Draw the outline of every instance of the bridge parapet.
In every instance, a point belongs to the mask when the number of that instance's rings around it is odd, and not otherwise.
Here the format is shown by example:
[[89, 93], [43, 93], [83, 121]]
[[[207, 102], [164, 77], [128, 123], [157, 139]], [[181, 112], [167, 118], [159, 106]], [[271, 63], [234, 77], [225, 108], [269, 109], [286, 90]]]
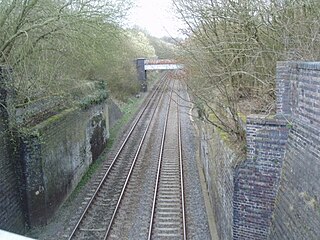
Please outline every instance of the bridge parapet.
[[172, 59], [145, 59], [145, 65], [152, 65], [167, 64], [177, 64], [178, 62], [176, 60]]
[[179, 70], [184, 68], [183, 64], [179, 64], [176, 60], [172, 59], [148, 59], [140, 58], [136, 60], [136, 64], [138, 76], [138, 80], [140, 81], [141, 89], [142, 93], [143, 92], [147, 91], [147, 81], [146, 83], [147, 77], [147, 71], [158, 70]]
[[145, 70], [174, 70], [183, 69], [183, 65], [178, 63], [176, 60], [172, 59], [148, 59], [146, 60], [145, 61]]

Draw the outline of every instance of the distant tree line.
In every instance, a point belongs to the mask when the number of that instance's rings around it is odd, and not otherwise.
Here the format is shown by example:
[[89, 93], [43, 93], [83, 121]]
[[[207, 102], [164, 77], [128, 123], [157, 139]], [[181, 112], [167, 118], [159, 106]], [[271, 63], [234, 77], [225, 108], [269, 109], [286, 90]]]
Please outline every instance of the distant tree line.
[[188, 75], [188, 84], [196, 100], [198, 109], [202, 117], [236, 140], [244, 140], [244, 132], [241, 126], [243, 121], [242, 114], [257, 113], [272, 114], [275, 108], [275, 71], [276, 61], [297, 60], [317, 60], [320, 56], [320, 0], [272, 0], [268, 1], [262, 0], [175, 0], [173, 3], [180, 19], [187, 25], [184, 31], [187, 38], [180, 46], [180, 57], [187, 67]]

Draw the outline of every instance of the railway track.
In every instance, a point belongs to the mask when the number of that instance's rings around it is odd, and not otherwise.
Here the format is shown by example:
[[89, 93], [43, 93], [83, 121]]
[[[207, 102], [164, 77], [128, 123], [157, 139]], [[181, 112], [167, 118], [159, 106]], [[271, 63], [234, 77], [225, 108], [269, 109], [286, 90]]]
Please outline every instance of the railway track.
[[181, 130], [179, 103], [179, 98], [171, 93], [170, 102], [167, 111], [165, 123], [163, 129], [156, 180], [155, 184], [152, 208], [148, 235], [148, 239], [187, 239], [185, 207], [184, 185], [183, 172]]
[[[160, 147], [155, 158], [151, 160], [153, 167], [145, 171], [151, 181], [150, 185], [152, 189], [148, 190], [144, 200], [146, 208], [142, 215], [146, 215], [140, 222], [138, 239], [187, 239], [184, 192], [184, 186], [182, 159], [182, 149], [179, 98], [174, 92], [175, 85], [178, 81], [174, 80], [168, 83], [168, 76], [164, 76], [164, 78], [139, 114], [111, 163], [104, 166], [105, 172], [101, 180], [96, 183], [96, 187], [80, 218], [67, 239], [126, 239], [130, 234], [130, 229], [122, 235], [123, 228], [131, 228], [123, 226], [124, 219], [132, 213], [134, 206], [131, 200], [138, 197], [137, 189], [142, 185], [142, 181], [136, 168], [144, 168], [148, 161], [139, 155], [142, 148], [148, 148], [146, 143], [147, 134], [151, 134], [158, 140]], [[151, 132], [150, 125], [158, 125], [162, 125], [156, 133]], [[170, 93], [166, 94], [167, 88], [172, 82]]]
[[96, 183], [96, 186], [90, 199], [81, 216], [75, 225], [71, 233], [68, 237], [69, 240], [74, 239], [106, 239], [116, 212], [118, 206], [126, 185], [129, 179], [138, 155], [140, 151], [154, 114], [162, 98], [163, 93], [167, 83], [167, 76], [165, 75], [143, 108], [138, 115], [126, 138], [124, 140], [120, 148], [111, 163], [106, 164], [103, 168], [105, 172], [101, 180]]

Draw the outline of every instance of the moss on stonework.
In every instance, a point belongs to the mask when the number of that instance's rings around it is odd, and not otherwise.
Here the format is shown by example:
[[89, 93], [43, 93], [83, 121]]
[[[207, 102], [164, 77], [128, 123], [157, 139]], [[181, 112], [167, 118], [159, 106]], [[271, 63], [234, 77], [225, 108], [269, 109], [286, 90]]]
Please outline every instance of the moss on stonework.
[[54, 115], [42, 122], [34, 126], [30, 127], [23, 127], [19, 128], [19, 134], [23, 140], [24, 139], [27, 140], [31, 138], [37, 138], [39, 142], [40, 143], [44, 143], [43, 134], [46, 130], [46, 126], [47, 127], [54, 123], [62, 120], [66, 116], [70, 113], [77, 109], [75, 108], [70, 108], [72, 109], [68, 109], [58, 114]]
[[241, 120], [242, 120], [245, 124], [247, 120], [247, 116], [244, 114], [240, 112], [238, 112], [238, 115]]
[[60, 121], [67, 115], [72, 112], [76, 110], [78, 108], [72, 108], [62, 111], [62, 112], [52, 116], [38, 124], [32, 127], [28, 128], [24, 128], [25, 130], [23, 131], [28, 132], [34, 132], [39, 131], [47, 126], [52, 124], [58, 121]]
[[20, 136], [25, 137], [23, 138], [35, 137], [40, 138], [41, 133], [40, 133], [39, 129], [29, 128], [20, 128], [19, 130]]
[[58, 121], [62, 119], [68, 114], [76, 110], [76, 108], [69, 108], [71, 109], [67, 109], [63, 111], [62, 112], [52, 116], [45, 120], [41, 123], [34, 127], [39, 127], [41, 128], [45, 126], [46, 125], [48, 125]]

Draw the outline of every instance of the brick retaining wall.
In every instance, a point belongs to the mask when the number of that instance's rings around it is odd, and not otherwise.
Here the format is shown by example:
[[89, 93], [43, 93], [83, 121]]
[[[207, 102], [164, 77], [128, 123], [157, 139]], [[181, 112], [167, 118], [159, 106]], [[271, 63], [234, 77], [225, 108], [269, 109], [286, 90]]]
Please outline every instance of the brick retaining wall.
[[[320, 62], [278, 62], [277, 67], [276, 79], [277, 105], [277, 115], [271, 119], [264, 116], [252, 116], [248, 118], [246, 129], [247, 135], [247, 158], [243, 161], [233, 161], [235, 153], [221, 140], [201, 142], [202, 157], [209, 192], [213, 205], [218, 228], [218, 233], [221, 239], [277, 239], [282, 240], [319, 239], [320, 233], [320, 128]], [[208, 136], [207, 138], [217, 139], [217, 133]], [[229, 182], [233, 178], [233, 185]], [[205, 149], [214, 149], [209, 152]]]
[[247, 148], [247, 159], [239, 164], [235, 171], [233, 207], [233, 239], [252, 239], [259, 240], [268, 239], [270, 225], [276, 196], [279, 186], [281, 170], [285, 146], [288, 134], [287, 121], [278, 119], [269, 119], [262, 116], [250, 116], [247, 120], [246, 132]]
[[[279, 115], [287, 112], [289, 108], [291, 129], [286, 150], [286, 154], [284, 160], [282, 178], [273, 218], [270, 239], [293, 240], [304, 240], [319, 239], [320, 233], [320, 186], [319, 182], [320, 176], [320, 62], [280, 62], [278, 65], [278, 72], [277, 81], [282, 83], [278, 88], [278, 99], [283, 100], [279, 107]], [[283, 86], [287, 86], [285, 90]]]
[[9, 98], [8, 93], [6, 86], [6, 80], [8, 80], [6, 73], [6, 68], [0, 66], [0, 228], [6, 230], [21, 233], [23, 233], [25, 229], [24, 213], [19, 190], [17, 174], [15, 166], [15, 162], [11, 155], [12, 150], [10, 146], [10, 142], [11, 136], [9, 130], [9, 115], [7, 111], [8, 104], [7, 103]]

